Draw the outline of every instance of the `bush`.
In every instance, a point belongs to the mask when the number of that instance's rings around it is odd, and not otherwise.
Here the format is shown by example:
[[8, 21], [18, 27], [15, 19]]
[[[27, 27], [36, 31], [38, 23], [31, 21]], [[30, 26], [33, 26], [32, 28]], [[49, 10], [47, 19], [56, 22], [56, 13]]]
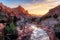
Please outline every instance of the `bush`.
[[[5, 38], [7, 38], [8, 40], [8, 38], [12, 39], [16, 39], [18, 35], [17, 32], [17, 31], [13, 22], [11, 23], [10, 24], [10, 25], [6, 27], [5, 28], [4, 33], [5, 31]], [[8, 34], [8, 35], [7, 36], [7, 34]]]

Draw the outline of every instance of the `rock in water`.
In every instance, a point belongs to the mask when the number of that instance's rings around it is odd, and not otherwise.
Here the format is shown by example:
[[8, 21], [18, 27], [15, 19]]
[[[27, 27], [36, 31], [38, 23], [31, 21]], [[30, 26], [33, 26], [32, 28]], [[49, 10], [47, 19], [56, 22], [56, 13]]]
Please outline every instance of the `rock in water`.
[[39, 28], [39, 29], [34, 30], [32, 34], [31, 35], [31, 39], [29, 40], [49, 40], [49, 36], [47, 34], [45, 30], [44, 32], [44, 30]]

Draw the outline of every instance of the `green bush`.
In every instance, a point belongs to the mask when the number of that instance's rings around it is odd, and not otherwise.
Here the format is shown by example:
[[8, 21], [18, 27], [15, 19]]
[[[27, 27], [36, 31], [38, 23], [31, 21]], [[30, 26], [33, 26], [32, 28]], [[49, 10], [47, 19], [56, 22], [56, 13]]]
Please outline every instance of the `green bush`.
[[[18, 36], [17, 32], [16, 27], [13, 22], [11, 23], [10, 24], [10, 25], [6, 27], [5, 28], [4, 33], [5, 31], [5, 36], [4, 34], [5, 38], [12, 40], [10, 39], [16, 39]], [[8, 34], [8, 35], [7, 36], [7, 34]]]

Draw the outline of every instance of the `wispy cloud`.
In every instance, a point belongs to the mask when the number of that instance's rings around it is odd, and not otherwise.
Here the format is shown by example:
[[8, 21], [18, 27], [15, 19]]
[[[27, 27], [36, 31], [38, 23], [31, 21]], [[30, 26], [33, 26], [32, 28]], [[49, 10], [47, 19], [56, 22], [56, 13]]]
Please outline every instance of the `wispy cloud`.
[[47, 13], [50, 9], [55, 7], [60, 4], [59, 2], [60, 2], [59, 0], [34, 0], [32, 1], [37, 3], [30, 4], [32, 3], [27, 3], [25, 8], [29, 11], [30, 14], [43, 15]]
[[49, 10], [50, 9], [60, 4], [60, 0], [0, 0], [0, 2], [1, 2], [10, 7], [15, 7], [19, 5], [23, 6], [26, 10], [28, 10], [30, 14], [42, 15], [46, 14]]

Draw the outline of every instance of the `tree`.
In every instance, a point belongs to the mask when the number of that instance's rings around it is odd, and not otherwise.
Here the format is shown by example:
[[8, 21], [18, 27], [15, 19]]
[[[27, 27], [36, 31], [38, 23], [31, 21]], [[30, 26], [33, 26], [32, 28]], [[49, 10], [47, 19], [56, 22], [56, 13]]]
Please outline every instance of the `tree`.
[[9, 26], [5, 27], [5, 31], [4, 29], [5, 35], [5, 40], [9, 39], [7, 40], [14, 40], [12, 39], [16, 40], [18, 35], [17, 32], [17, 31], [13, 22], [11, 22]]
[[54, 26], [56, 37], [60, 39], [60, 24], [57, 24]]
[[53, 17], [56, 18], [59, 16], [56, 14], [54, 14]]

